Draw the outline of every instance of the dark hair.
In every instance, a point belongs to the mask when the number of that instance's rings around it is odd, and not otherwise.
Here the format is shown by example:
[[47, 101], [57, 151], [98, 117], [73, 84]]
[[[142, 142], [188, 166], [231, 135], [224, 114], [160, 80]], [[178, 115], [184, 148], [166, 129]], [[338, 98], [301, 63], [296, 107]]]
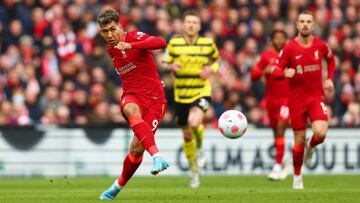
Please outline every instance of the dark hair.
[[195, 10], [188, 10], [184, 12], [183, 16], [183, 20], [184, 20], [186, 16], [195, 16], [199, 18], [200, 20], [200, 14]]
[[119, 15], [117, 11], [113, 9], [107, 9], [103, 11], [97, 16], [97, 23], [100, 25], [105, 25], [113, 21], [116, 23], [119, 23]]
[[283, 30], [279, 29], [276, 29], [272, 31], [270, 35], [270, 38], [273, 39], [277, 33], [278, 33], [282, 34], [285, 38], [289, 38], [288, 37], [287, 33]]
[[303, 14], [311, 15], [315, 21], [315, 16], [314, 15], [311, 11], [307, 10], [304, 10], [300, 12], [298, 16], [302, 15]]

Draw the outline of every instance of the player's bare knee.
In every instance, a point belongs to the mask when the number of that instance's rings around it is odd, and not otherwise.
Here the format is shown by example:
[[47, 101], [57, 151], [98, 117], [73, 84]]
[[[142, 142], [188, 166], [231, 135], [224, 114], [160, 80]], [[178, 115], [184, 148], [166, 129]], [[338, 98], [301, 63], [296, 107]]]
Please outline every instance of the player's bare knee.
[[284, 135], [285, 133], [286, 127], [287, 129], [286, 123], [282, 122], [278, 122], [274, 130], [275, 131], [275, 135]]
[[144, 151], [143, 147], [142, 147], [141, 143], [137, 143], [139, 144], [132, 144], [130, 148], [130, 154], [134, 156], [135, 157], [139, 157], [143, 155]]
[[295, 138], [295, 144], [299, 145], [300, 146], [304, 146], [305, 144], [306, 137], [305, 135], [305, 131], [297, 131], [299, 132], [294, 132]]
[[323, 139], [325, 139], [327, 133], [327, 129], [317, 129], [319, 130], [314, 130], [313, 134], [318, 136], [318, 138]]
[[325, 138], [327, 133], [328, 127], [326, 123], [324, 123], [320, 122], [322, 123], [317, 123], [314, 125], [313, 126], [313, 133], [319, 137], [320, 139], [324, 139]]
[[283, 136], [285, 133], [285, 129], [281, 128], [276, 128], [275, 131], [275, 135], [278, 136]]
[[191, 129], [195, 129], [199, 127], [202, 122], [204, 116], [202, 111], [201, 109], [197, 107], [193, 107], [190, 111], [190, 113], [188, 119], [188, 125]]
[[303, 138], [301, 138], [295, 139], [295, 144], [297, 144], [299, 146], [305, 146], [305, 141], [306, 141], [305, 137]]
[[193, 137], [191, 133], [188, 133], [184, 134], [184, 140], [186, 141], [190, 141], [194, 138]]
[[200, 126], [201, 122], [198, 121], [198, 119], [192, 119], [194, 120], [190, 120], [188, 121], [188, 125], [191, 129], [195, 130], [196, 129]]
[[185, 141], [187, 142], [192, 140], [193, 138], [192, 134], [189, 128], [184, 128], [183, 131], [183, 136]]
[[143, 153], [145, 152], [141, 151], [130, 151], [130, 154], [135, 157], [137, 158], [143, 156]]

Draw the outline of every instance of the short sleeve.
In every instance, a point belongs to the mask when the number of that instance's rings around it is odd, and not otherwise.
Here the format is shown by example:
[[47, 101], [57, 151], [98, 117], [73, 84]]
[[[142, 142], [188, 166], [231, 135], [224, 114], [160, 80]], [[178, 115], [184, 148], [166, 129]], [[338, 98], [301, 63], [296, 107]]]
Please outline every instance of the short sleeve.
[[267, 67], [268, 63], [268, 59], [267, 52], [265, 52], [261, 54], [260, 58], [257, 63], [256, 66], [262, 70], [263, 70]]
[[323, 55], [326, 56], [329, 60], [329, 58], [333, 57], [333, 53], [329, 46], [324, 42], [322, 43], [323, 45], [323, 49], [325, 54]]
[[211, 48], [210, 57], [213, 59], [217, 59], [219, 55], [219, 52], [217, 47], [213, 40], [211, 40]]
[[165, 50], [165, 52], [163, 58], [163, 62], [167, 63], [171, 63], [174, 62], [174, 58], [173, 56], [175, 55], [174, 50], [171, 39], [167, 46]]

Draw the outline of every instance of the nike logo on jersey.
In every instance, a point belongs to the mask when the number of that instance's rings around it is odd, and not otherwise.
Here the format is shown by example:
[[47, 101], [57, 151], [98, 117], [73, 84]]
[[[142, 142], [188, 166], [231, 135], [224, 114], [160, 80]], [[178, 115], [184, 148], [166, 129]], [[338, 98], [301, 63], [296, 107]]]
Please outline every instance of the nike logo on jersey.
[[298, 55], [296, 56], [295, 57], [296, 61], [297, 60], [303, 57], [301, 56], [303, 55]]

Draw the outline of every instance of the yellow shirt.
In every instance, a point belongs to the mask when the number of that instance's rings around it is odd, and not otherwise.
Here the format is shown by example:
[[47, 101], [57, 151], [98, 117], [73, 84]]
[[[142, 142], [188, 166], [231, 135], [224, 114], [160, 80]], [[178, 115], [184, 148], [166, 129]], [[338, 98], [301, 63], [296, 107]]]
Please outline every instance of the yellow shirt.
[[[175, 73], [174, 92], [175, 101], [179, 103], [191, 103], [200, 98], [207, 96], [211, 96], [211, 85], [209, 79], [200, 79], [200, 74], [202, 71], [203, 66], [208, 65], [212, 60], [208, 59], [215, 59], [218, 57], [219, 53], [216, 45], [211, 38], [202, 37], [198, 37], [196, 41], [193, 45], [187, 44], [187, 43], [184, 37], [177, 37], [171, 39], [166, 48], [164, 58], [165, 63], [172, 63], [177, 62], [181, 65], [179, 71]], [[212, 65], [212, 71], [217, 71], [218, 67], [217, 62]]]

